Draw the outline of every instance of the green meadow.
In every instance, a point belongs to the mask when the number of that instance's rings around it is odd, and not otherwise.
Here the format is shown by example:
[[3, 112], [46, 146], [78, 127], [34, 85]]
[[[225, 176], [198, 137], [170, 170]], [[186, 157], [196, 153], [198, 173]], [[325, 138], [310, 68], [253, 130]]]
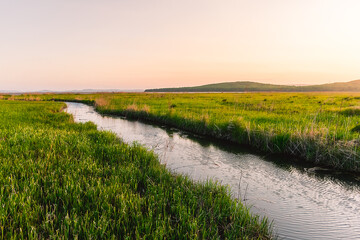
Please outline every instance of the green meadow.
[[[62, 111], [66, 104], [57, 102], [31, 101], [11, 101], [15, 96], [2, 96], [9, 101], [0, 100], [0, 205], [0, 238], [10, 239], [139, 239], [272, 239], [267, 221], [251, 215], [246, 207], [236, 200], [231, 198], [227, 188], [211, 182], [195, 183], [184, 176], [171, 173], [160, 163], [154, 154], [137, 145], [125, 145], [114, 134], [97, 130], [95, 125], [91, 123], [79, 124], [74, 122], [72, 117]], [[16, 96], [28, 100], [37, 100], [56, 97], [73, 99], [80, 98], [96, 99], [98, 109], [105, 112], [148, 114], [155, 117], [164, 114], [171, 119], [183, 115], [184, 120], [196, 115], [183, 105], [194, 101], [190, 94], [180, 98], [173, 95], [127, 95], [55, 96], [48, 95], [38, 96]], [[202, 95], [199, 107], [206, 103], [206, 97]], [[198, 108], [198, 114], [204, 114], [204, 109]], [[212, 115], [204, 123], [211, 123]], [[208, 110], [218, 112], [216, 108]], [[224, 103], [221, 98], [220, 105]]]
[[[99, 112], [109, 114], [126, 116], [130, 118], [142, 119], [172, 126], [199, 134], [205, 135], [246, 145], [263, 152], [274, 154], [283, 154], [330, 167], [338, 169], [356, 171], [360, 170], [359, 140], [360, 124], [360, 94], [352, 93], [121, 93], [117, 94], [79, 94], [43, 95], [25, 95], [16, 97], [25, 100], [67, 100], [83, 102], [95, 105]], [[14, 98], [12, 95], [3, 98]]]

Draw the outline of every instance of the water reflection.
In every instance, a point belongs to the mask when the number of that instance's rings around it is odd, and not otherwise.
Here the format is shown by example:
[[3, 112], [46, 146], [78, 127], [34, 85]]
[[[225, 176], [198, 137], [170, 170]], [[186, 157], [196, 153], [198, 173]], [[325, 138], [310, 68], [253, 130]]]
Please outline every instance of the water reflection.
[[168, 128], [162, 128], [149, 124], [124, 119], [116, 117], [102, 116], [93, 111], [92, 107], [76, 103], [68, 103], [68, 112], [73, 114], [76, 121], [82, 122], [91, 121], [97, 124], [100, 129], [113, 131], [126, 142], [131, 143], [135, 141], [143, 145], [157, 153], [161, 162], [174, 172], [190, 175], [193, 179], [202, 181], [211, 178], [229, 186], [234, 197], [246, 199], [245, 203], [251, 207], [251, 211], [262, 216], [267, 216], [274, 221], [274, 226], [280, 237], [286, 239], [359, 239], [360, 233], [360, 186], [359, 181], [355, 176], [326, 171], [319, 173], [306, 170], [314, 166], [294, 163], [290, 164], [286, 157], [269, 157], [263, 156], [238, 145], [213, 140]]

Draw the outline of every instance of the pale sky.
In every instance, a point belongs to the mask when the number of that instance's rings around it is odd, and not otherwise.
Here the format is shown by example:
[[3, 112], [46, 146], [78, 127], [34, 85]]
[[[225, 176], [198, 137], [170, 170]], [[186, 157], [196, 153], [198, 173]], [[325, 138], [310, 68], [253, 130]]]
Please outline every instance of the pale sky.
[[316, 84], [360, 79], [360, 0], [147, 0], [0, 0], [0, 90], [64, 90], [92, 88], [101, 89], [139, 89], [165, 87], [192, 86], [210, 83], [247, 80], [278, 84]]

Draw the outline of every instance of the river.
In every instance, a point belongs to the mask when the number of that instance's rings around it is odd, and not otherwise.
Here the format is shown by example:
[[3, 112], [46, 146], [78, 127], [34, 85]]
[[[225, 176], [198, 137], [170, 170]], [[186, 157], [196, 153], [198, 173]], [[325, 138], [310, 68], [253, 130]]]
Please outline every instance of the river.
[[275, 234], [281, 239], [360, 239], [360, 181], [359, 177], [334, 171], [314, 172], [307, 170], [313, 166], [296, 164], [295, 158], [290, 160], [285, 157], [266, 157], [237, 145], [206, 138], [164, 126], [159, 126], [112, 116], [103, 116], [96, 112], [93, 107], [84, 104], [68, 102], [66, 111], [74, 116], [75, 122], [94, 122], [100, 130], [112, 131], [124, 141], [130, 144], [135, 141], [158, 154], [160, 162], [173, 172], [189, 175], [194, 180], [202, 181], [212, 179], [230, 187], [232, 196], [241, 199], [250, 209], [252, 213], [267, 217], [272, 221]]

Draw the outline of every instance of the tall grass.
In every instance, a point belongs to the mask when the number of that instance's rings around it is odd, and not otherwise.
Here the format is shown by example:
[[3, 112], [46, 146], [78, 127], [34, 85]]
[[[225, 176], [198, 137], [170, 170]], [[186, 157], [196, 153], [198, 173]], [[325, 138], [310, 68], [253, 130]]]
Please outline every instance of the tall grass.
[[[102, 113], [122, 115], [134, 118], [143, 119], [173, 126], [193, 132], [248, 145], [265, 152], [285, 154], [335, 168], [356, 171], [360, 171], [359, 139], [360, 119], [359, 109], [360, 101], [360, 94], [352, 93], [245, 93], [238, 94], [230, 93], [197, 94], [144, 93], [124, 93], [120, 94], [99, 94], [79, 95], [73, 94], [51, 95], [35, 95], [44, 100], [75, 100], [93, 104], [99, 101], [103, 104], [96, 104], [97, 110]], [[105, 104], [102, 99], [107, 99]], [[22, 99], [21, 95], [16, 97]]]
[[211, 182], [195, 183], [183, 176], [172, 174], [162, 166], [154, 155], [137, 145], [129, 146], [121, 142], [111, 133], [98, 131], [93, 123], [75, 124], [70, 115], [61, 112], [64, 103], [34, 102], [0, 101], [0, 215], [0, 237], [8, 239], [42, 239], [65, 238], [94, 239], [271, 239], [268, 222], [251, 215], [248, 210], [238, 201], [231, 198], [226, 188]]

